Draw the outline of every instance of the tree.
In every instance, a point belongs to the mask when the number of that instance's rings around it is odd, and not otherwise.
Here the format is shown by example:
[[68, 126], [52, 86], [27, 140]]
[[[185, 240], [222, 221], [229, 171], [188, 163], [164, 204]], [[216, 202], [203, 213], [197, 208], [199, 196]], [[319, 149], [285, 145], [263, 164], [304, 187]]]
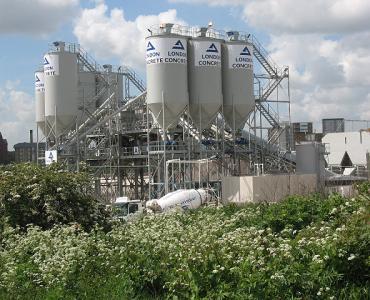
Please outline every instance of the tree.
[[24, 228], [31, 223], [45, 229], [51, 228], [56, 224], [60, 224], [77, 223], [87, 230], [91, 229], [94, 225], [106, 225], [106, 213], [104, 207], [91, 193], [93, 189], [90, 185], [89, 176], [85, 173], [73, 173], [64, 171], [61, 165], [55, 165], [45, 168], [31, 164], [19, 164], [0, 168], [0, 217], [2, 221], [13, 227], [18, 226]]

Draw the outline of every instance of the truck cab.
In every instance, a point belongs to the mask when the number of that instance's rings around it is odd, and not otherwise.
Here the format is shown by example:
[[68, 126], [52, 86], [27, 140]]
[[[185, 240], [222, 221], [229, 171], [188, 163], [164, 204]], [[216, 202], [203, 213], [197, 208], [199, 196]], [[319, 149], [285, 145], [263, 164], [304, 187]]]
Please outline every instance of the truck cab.
[[114, 203], [112, 204], [112, 208], [113, 218], [116, 219], [123, 220], [127, 220], [133, 216], [136, 215], [141, 214], [143, 211], [143, 206], [140, 200], [131, 200], [127, 197], [118, 197]]

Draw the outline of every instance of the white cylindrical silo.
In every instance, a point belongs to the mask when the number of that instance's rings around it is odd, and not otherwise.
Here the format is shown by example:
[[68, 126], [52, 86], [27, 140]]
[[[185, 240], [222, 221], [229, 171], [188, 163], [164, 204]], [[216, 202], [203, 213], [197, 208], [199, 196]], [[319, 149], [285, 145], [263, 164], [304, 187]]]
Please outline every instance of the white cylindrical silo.
[[254, 84], [253, 71], [253, 62], [252, 58], [253, 52], [253, 46], [245, 40], [240, 40], [238, 32], [229, 33], [230, 40], [224, 43], [222, 47], [223, 73], [223, 109], [225, 120], [230, 127], [235, 130], [243, 127], [250, 113], [253, 109], [255, 104], [253, 84]]
[[78, 90], [77, 86], [78, 82], [77, 69], [77, 54], [65, 51], [63, 42], [54, 43], [57, 47], [55, 51], [47, 53], [44, 57], [45, 91], [45, 114], [46, 120], [52, 129], [55, 135], [58, 136], [67, 130], [75, 126], [75, 122], [78, 112]]
[[166, 130], [171, 126], [176, 125], [180, 115], [185, 109], [189, 103], [187, 65], [187, 37], [176, 35], [171, 33], [172, 24], [166, 24], [163, 28], [163, 32], [146, 38], [146, 63], [147, 85], [147, 104], [154, 118], [161, 127]]
[[35, 104], [36, 118], [36, 122], [38, 127], [44, 135], [45, 137], [47, 134], [47, 132], [45, 124], [45, 98], [44, 77], [44, 72], [42, 71], [36, 71], [34, 75], [35, 79]]
[[199, 37], [189, 40], [189, 62], [188, 66], [189, 72], [189, 109], [191, 117], [196, 125], [198, 129], [206, 129], [215, 117], [222, 104], [222, 80], [221, 57], [221, 40], [213, 39], [206, 37], [207, 28], [200, 28]]

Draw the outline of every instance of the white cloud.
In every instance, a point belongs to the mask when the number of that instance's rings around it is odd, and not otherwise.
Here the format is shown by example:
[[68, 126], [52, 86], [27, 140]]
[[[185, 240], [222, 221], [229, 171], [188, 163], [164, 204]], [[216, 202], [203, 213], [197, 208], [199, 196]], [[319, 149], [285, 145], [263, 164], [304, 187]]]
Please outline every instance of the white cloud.
[[41, 36], [46, 35], [56, 30], [64, 23], [72, 19], [78, 11], [79, 7], [79, 0], [14, 0], [8, 1], [2, 0], [0, 3], [0, 34], [21, 34]]
[[178, 19], [176, 10], [170, 10], [163, 12], [158, 15], [140, 15], [133, 21], [126, 19], [122, 9], [115, 8], [110, 11], [104, 1], [99, 1], [95, 7], [91, 9], [84, 9], [81, 14], [75, 25], [74, 32], [79, 42], [87, 51], [91, 51], [99, 58], [105, 59], [115, 57], [123, 64], [138, 68], [143, 69], [145, 60], [145, 38], [148, 34], [147, 29], [154, 25], [165, 22], [184, 24], [182, 20]]
[[[318, 34], [304, 35], [293, 35], [272, 36], [269, 47], [271, 55], [278, 65], [287, 64], [291, 66], [292, 117], [295, 122], [303, 119], [318, 122], [321, 118], [332, 117], [342, 117], [350, 119], [359, 119], [370, 115], [369, 97], [370, 89], [370, 57], [369, 52], [363, 51], [363, 47], [349, 47], [352, 36], [345, 36], [335, 40], [330, 40]], [[367, 38], [367, 33], [361, 33], [357, 37], [363, 39]]]
[[248, 23], [256, 27], [267, 29], [274, 32], [307, 33], [335, 33], [352, 32], [366, 30], [370, 27], [370, 20], [368, 16], [370, 11], [370, 2], [367, 0], [315, 0], [307, 1], [303, 0], [299, 1], [295, 0], [266, 0], [258, 1], [254, 0], [248, 2], [244, 8], [244, 15]]
[[201, 4], [207, 4], [211, 6], [233, 6], [238, 5], [242, 7], [245, 20], [250, 24], [260, 29], [263, 28], [271, 32], [300, 33], [337, 33], [363, 31], [370, 29], [370, 0], [264, 0], [183, 0], [169, 0], [169, 2], [176, 3]]
[[197, 4], [205, 4], [213, 6], [219, 6], [242, 5], [246, 3], [246, 0], [169, 0], [170, 3], [178, 3]]
[[9, 150], [12, 150], [13, 144], [24, 141], [28, 141], [28, 134], [30, 129], [35, 129], [35, 121], [34, 98], [26, 92], [17, 89], [19, 82], [12, 82], [8, 81], [2, 86], [0, 86], [0, 131], [4, 138], [8, 140]]

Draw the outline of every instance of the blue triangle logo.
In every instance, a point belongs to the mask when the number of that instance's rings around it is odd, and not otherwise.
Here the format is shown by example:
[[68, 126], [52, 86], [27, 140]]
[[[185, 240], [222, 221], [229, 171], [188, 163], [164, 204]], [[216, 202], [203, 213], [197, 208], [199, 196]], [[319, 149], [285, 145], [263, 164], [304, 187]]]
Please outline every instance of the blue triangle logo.
[[246, 55], [251, 56], [251, 54], [247, 46], [246, 46], [240, 54], [241, 55]]
[[175, 44], [172, 49], [184, 50], [184, 47], [182, 43], [181, 44], [181, 40], [178, 40]]
[[218, 52], [218, 50], [214, 43], [212, 43], [206, 51], [207, 52], [219, 53]]
[[53, 155], [51, 151], [48, 158], [52, 160], [53, 159]]
[[49, 62], [45, 56], [44, 58], [44, 65], [48, 65], [49, 63]]
[[155, 48], [151, 42], [148, 42], [147, 49], [146, 51], [150, 51], [155, 50]]
[[36, 74], [35, 77], [36, 78], [35, 82], [40, 82], [40, 80], [38, 76]]

